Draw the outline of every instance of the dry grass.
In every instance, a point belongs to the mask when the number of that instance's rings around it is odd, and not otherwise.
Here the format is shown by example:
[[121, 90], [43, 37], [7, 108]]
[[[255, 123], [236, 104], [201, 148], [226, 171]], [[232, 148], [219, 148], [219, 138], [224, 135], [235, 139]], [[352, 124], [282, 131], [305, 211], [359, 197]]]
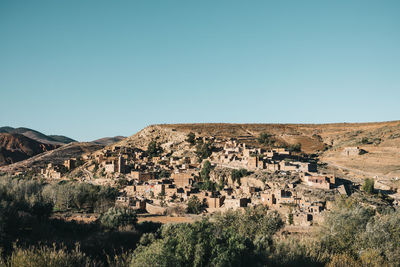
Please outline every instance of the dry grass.
[[143, 216], [139, 215], [138, 218], [138, 223], [144, 222], [147, 221], [154, 222], [158, 222], [163, 224], [170, 223], [191, 223], [197, 220], [195, 219], [197, 218], [190, 216], [192, 217], [187, 216], [177, 217], [163, 216], [151, 215], [147, 215]]

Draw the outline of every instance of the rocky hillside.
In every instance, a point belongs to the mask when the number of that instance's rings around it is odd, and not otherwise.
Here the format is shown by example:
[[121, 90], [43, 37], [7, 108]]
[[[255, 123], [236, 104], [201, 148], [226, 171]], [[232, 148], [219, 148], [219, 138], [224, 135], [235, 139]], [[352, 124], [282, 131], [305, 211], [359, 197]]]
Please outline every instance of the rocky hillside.
[[308, 153], [314, 153], [323, 150], [325, 145], [317, 130], [312, 128], [300, 128], [300, 125], [270, 124], [170, 124], [166, 125], [153, 125], [145, 128], [136, 134], [125, 139], [113, 146], [135, 146], [144, 149], [146, 149], [148, 143], [152, 140], [156, 140], [168, 148], [172, 148], [177, 151], [184, 143], [188, 133], [193, 132], [199, 137], [213, 136], [219, 138], [235, 138], [244, 143], [258, 146], [257, 139], [260, 133], [267, 133], [272, 134], [276, 142], [281, 143], [294, 144], [301, 143], [303, 150]]
[[[389, 122], [365, 123], [306, 124], [222, 124], [218, 123], [208, 124], [179, 124], [157, 125], [148, 126], [139, 132], [111, 146], [128, 146], [137, 147], [146, 150], [148, 144], [152, 139], [162, 143], [164, 148], [169, 149], [176, 152], [187, 147], [185, 140], [188, 133], [193, 131], [198, 137], [205, 136], [213, 136], [223, 138], [236, 138], [241, 142], [251, 145], [257, 145], [257, 137], [262, 133], [270, 133], [278, 143], [296, 144], [300, 142], [303, 152], [310, 153], [319, 153], [322, 161], [337, 169], [341, 170], [350, 176], [356, 176], [360, 178], [378, 176], [387, 178], [400, 176], [400, 121], [393, 121]], [[362, 155], [344, 156], [343, 148], [357, 146], [368, 152]]]
[[58, 147], [58, 145], [51, 144], [47, 144], [36, 141], [25, 136], [20, 134], [0, 133], [0, 166], [2, 166], [24, 160], [31, 157], [44, 152], [52, 150]]
[[56, 149], [43, 153], [22, 161], [6, 166], [0, 167], [0, 171], [4, 172], [8, 172], [25, 171], [33, 168], [33, 169], [45, 166], [50, 163], [57, 164], [63, 164], [65, 160], [72, 158], [80, 157], [85, 154], [94, 152], [103, 148], [103, 145], [95, 144], [91, 142], [86, 142], [78, 143], [80, 142], [75, 142], [60, 147]]

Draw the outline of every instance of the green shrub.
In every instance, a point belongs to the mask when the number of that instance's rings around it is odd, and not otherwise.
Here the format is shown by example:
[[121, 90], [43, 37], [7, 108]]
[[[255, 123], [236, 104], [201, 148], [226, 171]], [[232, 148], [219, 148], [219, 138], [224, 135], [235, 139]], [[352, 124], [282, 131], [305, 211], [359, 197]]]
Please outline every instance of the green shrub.
[[364, 183], [362, 187], [363, 190], [369, 194], [373, 194], [374, 192], [374, 179], [365, 178]]
[[240, 180], [241, 178], [246, 176], [248, 175], [248, 171], [245, 169], [243, 168], [238, 170], [234, 169], [231, 172], [231, 177], [232, 183], [235, 183], [235, 180], [239, 185], [241, 184]]
[[361, 140], [361, 143], [364, 144], [372, 144], [371, 140], [370, 142], [369, 139], [367, 137], [363, 137]]
[[147, 149], [147, 153], [150, 158], [160, 156], [162, 154], [163, 150], [161, 146], [157, 141], [153, 140], [150, 142], [149, 143]]
[[301, 147], [302, 149], [301, 143], [296, 143], [298, 144], [288, 145], [287, 148], [288, 150], [294, 152], [301, 152]]
[[196, 141], [196, 138], [194, 133], [192, 132], [191, 132], [187, 135], [187, 139], [186, 140], [190, 145], [194, 145]]
[[211, 164], [208, 160], [206, 160], [203, 165], [203, 167], [201, 171], [200, 172], [200, 178], [202, 182], [200, 189], [210, 191], [215, 191], [217, 186], [218, 185], [214, 182], [210, 180]]
[[201, 212], [202, 204], [198, 198], [197, 196], [191, 196], [188, 201], [188, 205], [187, 210], [188, 213], [197, 214], [199, 214]]
[[259, 144], [271, 147], [272, 146], [275, 144], [275, 140], [273, 139], [273, 135], [265, 132], [264, 133], [260, 133], [259, 138], [258, 136], [257, 140]]
[[119, 207], [112, 207], [100, 217], [100, 223], [105, 227], [111, 229], [116, 229], [128, 226], [132, 226], [136, 225], [137, 221], [137, 216], [135, 211], [131, 209], [127, 208]]
[[195, 152], [198, 158], [199, 163], [200, 162], [204, 159], [208, 158], [212, 154], [213, 146], [211, 142], [207, 142], [205, 143], [199, 142], [196, 146], [196, 150]]
[[30, 247], [26, 249], [17, 247], [14, 247], [14, 250], [11, 255], [2, 262], [0, 261], [0, 266], [8, 266], [29, 267], [38, 266], [43, 267], [50, 266], [48, 267], [64, 266], [68, 267], [85, 266], [96, 266], [97, 264], [83, 253], [77, 245], [74, 251], [69, 251], [64, 247], [57, 249], [55, 245], [52, 247], [41, 246], [39, 247]]
[[170, 172], [165, 170], [161, 170], [158, 176], [160, 178], [169, 178], [171, 174]]
[[216, 222], [211, 222], [207, 220], [198, 221], [191, 224], [170, 224], [162, 226], [159, 236], [152, 234], [143, 236], [138, 247], [134, 252], [131, 266], [264, 266], [268, 262], [267, 251], [271, 237], [284, 224], [276, 213], [268, 213], [264, 208], [254, 209], [243, 215], [239, 212], [231, 212], [216, 218]]

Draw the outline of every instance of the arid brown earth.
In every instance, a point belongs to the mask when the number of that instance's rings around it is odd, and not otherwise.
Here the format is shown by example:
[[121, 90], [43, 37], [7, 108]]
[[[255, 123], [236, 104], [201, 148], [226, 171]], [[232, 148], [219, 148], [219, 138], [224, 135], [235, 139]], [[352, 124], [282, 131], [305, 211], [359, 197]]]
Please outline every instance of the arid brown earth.
[[81, 157], [84, 154], [91, 153], [103, 148], [103, 145], [96, 144], [89, 142], [83, 143], [75, 142], [60, 147], [51, 151], [45, 152], [30, 158], [26, 160], [22, 161], [6, 166], [1, 167], [0, 171], [6, 172], [25, 171], [30, 169], [35, 168], [43, 167], [50, 163], [57, 164], [63, 164], [66, 159]]
[[0, 133], [0, 166], [2, 166], [24, 160], [38, 154], [55, 149], [60, 145], [48, 144], [42, 143], [29, 138], [23, 135], [19, 134]]
[[99, 139], [92, 141], [94, 143], [104, 145], [110, 145], [120, 141], [126, 138], [127, 137], [121, 136], [116, 136], [114, 137], [107, 137]]
[[[233, 138], [250, 145], [257, 145], [257, 138], [262, 132], [272, 134], [274, 139], [279, 143], [295, 144], [300, 143], [304, 153], [319, 153], [321, 162], [325, 162], [349, 175], [361, 178], [378, 176], [386, 179], [400, 177], [400, 121], [390, 121], [388, 122], [363, 123], [304, 124], [230, 124], [220, 123], [198, 124], [171, 124], [150, 126], [112, 146], [134, 146], [145, 149], [151, 140], [156, 140], [162, 143], [167, 143], [172, 150], [178, 150], [182, 147], [188, 133], [193, 132], [197, 137], [206, 136], [214, 136], [218, 138]], [[356, 146], [368, 152], [362, 155], [347, 156], [343, 155], [343, 148]]]

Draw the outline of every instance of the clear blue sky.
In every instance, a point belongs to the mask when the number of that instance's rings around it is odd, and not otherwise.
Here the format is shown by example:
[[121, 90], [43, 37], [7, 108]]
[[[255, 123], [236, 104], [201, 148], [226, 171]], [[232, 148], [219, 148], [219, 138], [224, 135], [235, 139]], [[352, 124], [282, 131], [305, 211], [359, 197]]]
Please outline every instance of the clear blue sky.
[[199, 1], [183, 0], [79, 1], [67, 0], [31, 1], [1, 0], [0, 8], [0, 126], [29, 127], [50, 134], [63, 134], [79, 140], [90, 140], [106, 136], [130, 135], [150, 124], [163, 123], [207, 122], [306, 123], [382, 121], [400, 119], [400, 1], [337, 0], [333, 1], [266, 1], [206, 0]]

